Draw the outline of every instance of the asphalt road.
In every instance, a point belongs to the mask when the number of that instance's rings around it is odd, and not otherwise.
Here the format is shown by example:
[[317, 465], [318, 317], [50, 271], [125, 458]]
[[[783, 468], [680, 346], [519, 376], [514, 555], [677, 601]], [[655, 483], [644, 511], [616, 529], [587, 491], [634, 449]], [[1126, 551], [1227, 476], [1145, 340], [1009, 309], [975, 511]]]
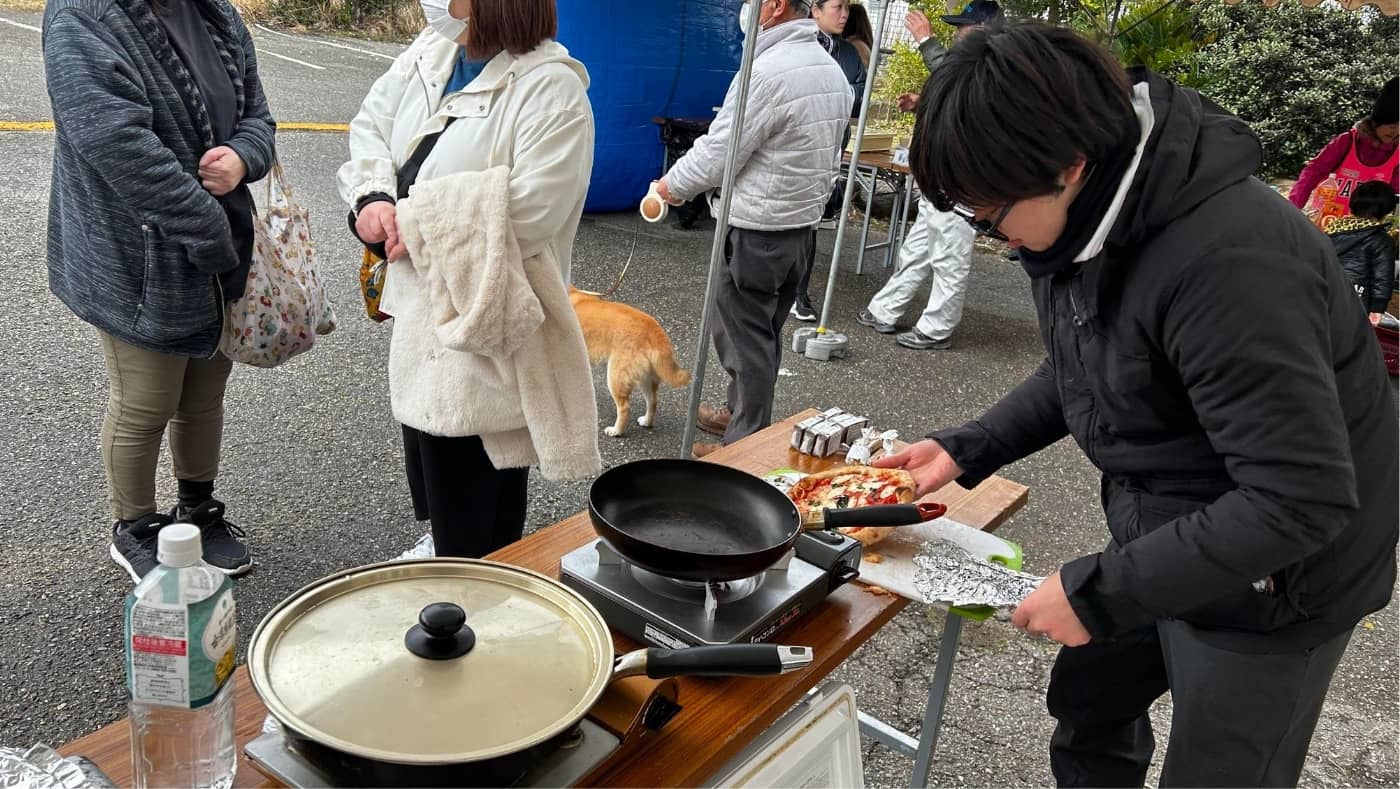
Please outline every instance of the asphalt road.
[[[9, 252], [8, 276], [0, 281], [0, 358], [7, 363], [0, 401], [4, 433], [0, 485], [0, 677], [0, 746], [64, 742], [124, 715], [121, 604], [130, 582], [106, 557], [108, 531], [97, 437], [107, 387], [96, 336], [47, 292], [43, 261], [51, 134], [0, 132], [0, 247]], [[259, 567], [238, 586], [241, 643], [270, 606], [307, 582], [340, 568], [397, 556], [425, 531], [412, 520], [396, 426], [389, 413], [385, 372], [388, 331], [360, 315], [354, 271], [359, 255], [343, 229], [344, 208], [334, 196], [333, 173], [346, 156], [344, 135], [289, 132], [279, 135], [280, 156], [313, 216], [320, 264], [340, 307], [340, 328], [302, 358], [277, 370], [237, 369], [229, 389], [224, 454], [218, 494], [247, 531]], [[974, 265], [965, 318], [950, 352], [909, 352], [849, 320], [885, 278], [873, 255], [864, 276], [838, 273], [833, 326], [853, 335], [849, 358], [822, 364], [788, 353], [776, 395], [776, 414], [839, 404], [907, 437], [976, 416], [1033, 369], [1041, 354], [1025, 277], [1015, 265], [982, 253]], [[966, 625], [932, 782], [939, 785], [1044, 785], [1050, 781], [1046, 744], [1051, 727], [1042, 700], [1054, 647], [994, 621]], [[1396, 786], [1400, 712], [1396, 605], [1392, 605], [1358, 627], [1329, 696], [1303, 779], [1307, 785]], [[575, 247], [574, 274], [579, 286], [599, 290], [612, 282], [636, 233], [636, 258], [617, 298], [653, 313], [671, 334], [683, 366], [693, 360], [712, 227], [686, 232], [671, 224], [641, 228], [632, 215], [586, 216]], [[279, 121], [345, 122], [396, 49], [393, 45], [301, 37], [255, 29], [263, 78]], [[1029, 570], [1046, 575], [1065, 560], [1099, 549], [1106, 539], [1094, 470], [1072, 443], [1062, 442], [1002, 473], [1031, 487], [1030, 503], [1000, 533], [1024, 545]], [[856, 687], [861, 708], [911, 733], [917, 733], [942, 618], [913, 605], [846, 663], [837, 676]], [[0, 9], [0, 45], [9, 57], [0, 77], [0, 123], [49, 119], [39, 47], [39, 16]], [[658, 427], [602, 440], [606, 464], [679, 453], [685, 394], [671, 390], [662, 396]], [[549, 483], [535, 474], [531, 480], [529, 529], [544, 526], [582, 509], [586, 483]], [[870, 785], [903, 785], [912, 762], [870, 743], [863, 762]], [[711, 359], [704, 389], [712, 398], [720, 394], [723, 374]], [[1154, 711], [1163, 745], [1171, 704], [1164, 698]], [[161, 468], [161, 502], [174, 500], [167, 458]], [[597, 381], [602, 421], [613, 415], [600, 372]], [[828, 262], [834, 233], [821, 233], [819, 244]], [[813, 291], [823, 292], [827, 275], [818, 273]]]

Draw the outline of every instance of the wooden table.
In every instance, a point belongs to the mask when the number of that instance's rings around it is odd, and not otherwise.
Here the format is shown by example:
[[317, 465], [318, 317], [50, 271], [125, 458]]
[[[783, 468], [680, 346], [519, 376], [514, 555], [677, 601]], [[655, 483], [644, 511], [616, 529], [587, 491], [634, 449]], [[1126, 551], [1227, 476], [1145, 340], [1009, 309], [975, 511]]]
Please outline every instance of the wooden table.
[[[907, 165], [896, 163], [891, 151], [861, 151], [855, 176], [860, 187], [867, 190], [868, 197], [854, 272], [858, 275], [863, 274], [863, 256], [866, 251], [885, 248], [885, 267], [892, 265], [903, 238], [908, 219], [909, 208], [912, 201], [913, 181], [910, 169]], [[867, 244], [877, 184], [881, 179], [885, 181], [892, 187], [894, 195], [887, 238], [883, 243]], [[843, 167], [848, 166], [853, 155], [848, 151], [843, 153]], [[870, 176], [868, 181], [861, 175], [860, 170], [867, 170]]]
[[[681, 678], [679, 700], [684, 710], [661, 732], [646, 739], [625, 761], [611, 766], [595, 782], [601, 786], [697, 786], [705, 781], [826, 677], [908, 603], [900, 597], [872, 594], [856, 583], [836, 590], [824, 604], [782, 630], [781, 643], [814, 646], [815, 661], [805, 669], [775, 678]], [[822, 460], [798, 454], [788, 447], [793, 425], [816, 412], [810, 409], [705, 458], [761, 475], [782, 466], [812, 472], [834, 465], [836, 459]], [[948, 517], [987, 531], [998, 527], [1027, 501], [1026, 487], [994, 477], [971, 491], [952, 485], [932, 495], [949, 506]], [[559, 557], [595, 538], [586, 511], [549, 526], [488, 557], [559, 577]], [[87, 756], [121, 787], [132, 784], [127, 721], [122, 720], [63, 746], [61, 754]], [[267, 712], [251, 688], [245, 666], [235, 671], [236, 736], [240, 762], [235, 787], [278, 786], [243, 756], [242, 748], [259, 734]], [[620, 651], [640, 646], [621, 636], [614, 638]]]

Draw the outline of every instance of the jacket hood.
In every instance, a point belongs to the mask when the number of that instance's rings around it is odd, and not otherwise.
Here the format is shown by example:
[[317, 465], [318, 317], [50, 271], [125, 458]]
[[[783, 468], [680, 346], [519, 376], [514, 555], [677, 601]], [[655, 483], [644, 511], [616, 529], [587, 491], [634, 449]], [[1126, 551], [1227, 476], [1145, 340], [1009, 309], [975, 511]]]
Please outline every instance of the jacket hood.
[[1129, 70], [1133, 84], [1146, 85], [1151, 107], [1152, 127], [1126, 199], [1118, 213], [1107, 243], [1116, 246], [1130, 246], [1149, 236], [1223, 190], [1251, 177], [1261, 163], [1262, 151], [1258, 140], [1245, 123], [1193, 90], [1182, 88], [1142, 67]]

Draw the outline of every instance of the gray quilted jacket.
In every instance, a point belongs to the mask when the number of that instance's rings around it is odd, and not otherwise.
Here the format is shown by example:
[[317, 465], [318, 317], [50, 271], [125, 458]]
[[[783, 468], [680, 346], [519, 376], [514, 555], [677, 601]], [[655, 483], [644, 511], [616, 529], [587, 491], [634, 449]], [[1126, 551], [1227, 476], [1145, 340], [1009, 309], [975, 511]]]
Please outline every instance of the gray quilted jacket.
[[[213, 144], [208, 117], [195, 86], [146, 0], [50, 0], [44, 17], [43, 40], [47, 84], [56, 125], [47, 250], [50, 289], [81, 319], [124, 342], [161, 353], [208, 357], [215, 353], [223, 319], [224, 289], [219, 277], [240, 268], [225, 209], [197, 180], [198, 161]], [[240, 100], [237, 127], [227, 143], [247, 165], [247, 183], [263, 178], [274, 160], [274, 125], [259, 81], [251, 36], [227, 0], [170, 0], [200, 3]]]
[[[816, 40], [817, 26], [811, 19], [780, 24], [759, 34], [740, 144], [730, 221], [733, 226], [758, 230], [781, 230], [817, 225], [838, 173], [842, 138], [848, 125], [854, 94], [843, 72]], [[738, 80], [737, 74], [710, 129], [665, 176], [672, 199], [687, 200], [721, 185], [727, 147], [733, 133]]]

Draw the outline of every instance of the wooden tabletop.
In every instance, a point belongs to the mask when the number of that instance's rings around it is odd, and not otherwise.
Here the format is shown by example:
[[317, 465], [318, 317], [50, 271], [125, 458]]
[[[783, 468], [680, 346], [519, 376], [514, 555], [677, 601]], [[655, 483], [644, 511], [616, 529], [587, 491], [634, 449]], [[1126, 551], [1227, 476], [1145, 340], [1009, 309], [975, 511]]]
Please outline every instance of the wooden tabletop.
[[[861, 152], [859, 164], [906, 175], [912, 174], [908, 165], [899, 164], [894, 161], [892, 151], [866, 151]], [[843, 163], [849, 163], [851, 156], [851, 151], [844, 151], [843, 156]]]
[[[595, 776], [597, 786], [695, 786], [704, 782], [836, 668], [908, 603], [901, 597], [872, 594], [856, 583], [839, 588], [821, 605], [781, 631], [778, 642], [813, 646], [816, 658], [808, 668], [778, 677], [681, 678], [678, 698], [683, 709], [661, 733], [646, 738], [626, 759]], [[796, 453], [789, 445], [793, 425], [816, 412], [808, 410], [705, 458], [760, 475], [784, 467], [810, 472], [833, 466], [838, 459], [818, 459]], [[994, 477], [969, 492], [953, 484], [928, 497], [946, 503], [950, 519], [990, 531], [1003, 523], [1027, 501], [1027, 487]], [[539, 531], [489, 557], [559, 577], [559, 557], [595, 538], [585, 511]], [[61, 754], [87, 756], [121, 787], [133, 783], [126, 719], [63, 746]], [[242, 755], [242, 748], [259, 734], [267, 712], [253, 691], [244, 666], [235, 671], [236, 740], [240, 756], [236, 787], [277, 786]], [[620, 635], [614, 638], [619, 651], [637, 649], [639, 645]]]

